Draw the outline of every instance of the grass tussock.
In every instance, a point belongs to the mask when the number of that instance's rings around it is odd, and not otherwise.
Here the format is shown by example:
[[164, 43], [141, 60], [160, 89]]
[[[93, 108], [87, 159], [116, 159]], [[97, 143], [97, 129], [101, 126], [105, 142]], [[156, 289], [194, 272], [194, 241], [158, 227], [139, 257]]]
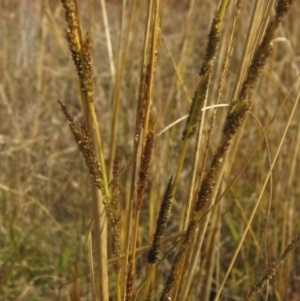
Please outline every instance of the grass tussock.
[[50, 2], [2, 1], [0, 48], [1, 61], [0, 90], [1, 107], [0, 142], [1, 167], [0, 194], [0, 291], [5, 300], [114, 300], [118, 301], [149, 300], [297, 300], [299, 293], [299, 257], [295, 249], [299, 243], [299, 190], [297, 178], [300, 139], [299, 114], [299, 22], [300, 4], [292, 0], [263, 1], [221, 0], [217, 5], [209, 1], [90, 1], [62, 0]]

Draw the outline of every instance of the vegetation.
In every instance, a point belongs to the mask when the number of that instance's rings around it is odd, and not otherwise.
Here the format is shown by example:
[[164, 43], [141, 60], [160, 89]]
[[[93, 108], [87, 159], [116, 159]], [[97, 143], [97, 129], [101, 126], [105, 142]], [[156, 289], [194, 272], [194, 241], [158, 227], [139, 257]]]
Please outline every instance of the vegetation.
[[299, 294], [300, 259], [296, 248], [300, 241], [299, 206], [298, 198], [300, 194], [296, 171], [299, 165], [300, 126], [299, 122], [299, 59], [300, 23], [296, 21], [300, 11], [300, 2], [291, 0], [264, 1], [220, 0], [217, 5], [211, 1], [158, 1], [78, 1], [74, 0], [48, 1], [3, 1], [1, 5], [1, 54], [0, 94], [1, 104], [0, 143], [1, 167], [0, 190], [0, 300], [204, 300], [297, 300]]

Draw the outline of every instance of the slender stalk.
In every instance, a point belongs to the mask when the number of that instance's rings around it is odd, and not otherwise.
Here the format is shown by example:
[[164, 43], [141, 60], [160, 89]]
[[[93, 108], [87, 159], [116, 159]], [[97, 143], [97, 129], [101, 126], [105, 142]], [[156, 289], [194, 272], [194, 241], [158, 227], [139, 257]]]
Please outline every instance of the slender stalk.
[[106, 42], [109, 59], [110, 70], [111, 74], [112, 82], [113, 84], [115, 80], [115, 74], [116, 74], [114, 62], [112, 47], [110, 31], [107, 14], [106, 5], [104, 0], [100, 0], [102, 15], [104, 26], [106, 38]]
[[[134, 201], [134, 196], [136, 181], [136, 173], [138, 157], [138, 153], [142, 128], [143, 118], [145, 114], [145, 100], [146, 78], [147, 49], [149, 37], [152, 12], [153, 0], [148, 2], [147, 15], [147, 19], [145, 28], [144, 39], [140, 77], [139, 98], [136, 112], [135, 127], [133, 141], [133, 159], [131, 173], [130, 189], [127, 212], [126, 213], [126, 221], [127, 219], [125, 234], [125, 256], [126, 260], [124, 266], [124, 271], [128, 270], [130, 239], [132, 228], [133, 209]], [[126, 281], [125, 276], [124, 278], [124, 284]]]
[[66, 12], [66, 20], [68, 24], [68, 28], [66, 34], [70, 49], [77, 72], [81, 89], [82, 103], [84, 118], [90, 134], [94, 150], [100, 163], [101, 175], [103, 184], [102, 197], [98, 189], [91, 178], [92, 197], [94, 210], [94, 220], [96, 247], [97, 251], [98, 273], [98, 280], [99, 298], [104, 301], [108, 301], [109, 294], [108, 289], [107, 251], [107, 230], [105, 206], [110, 200], [109, 191], [102, 145], [100, 133], [94, 107], [93, 98], [93, 86], [91, 58], [91, 40], [89, 35], [83, 40], [77, 2], [74, 0], [61, 0]]
[[[184, 279], [181, 284], [180, 300], [186, 299], [189, 291], [194, 274], [195, 268], [199, 258], [200, 252], [207, 226], [210, 216], [205, 217], [203, 227], [198, 231], [196, 241], [195, 239], [194, 244], [191, 248], [191, 251], [189, 251], [188, 262], [187, 266], [183, 272], [182, 279]], [[228, 43], [219, 84], [218, 89], [217, 95], [216, 104], [218, 104], [223, 88], [225, 81], [225, 77], [228, 70], [232, 52], [232, 46], [233, 36], [242, 3], [241, 1], [238, 1], [236, 5], [233, 20], [230, 36]], [[216, 111], [215, 109], [211, 118], [211, 122], [207, 140], [207, 146], [203, 162], [203, 166], [199, 178], [199, 184], [201, 184], [203, 177], [204, 170], [203, 170], [207, 160], [210, 141], [215, 121], [216, 115]], [[223, 173], [224, 165], [221, 170], [217, 181], [217, 185], [214, 193], [210, 202], [213, 204], [217, 195], [218, 187], [220, 184]], [[191, 214], [191, 208], [187, 208], [189, 209], [186, 214], [186, 228]]]
[[113, 113], [111, 129], [110, 149], [109, 166], [109, 174], [111, 174], [113, 166], [113, 161], [115, 157], [116, 141], [119, 116], [120, 104], [121, 86], [124, 73], [127, 56], [128, 51], [130, 44], [130, 36], [133, 29], [135, 14], [137, 4], [137, 0], [134, 0], [132, 5], [129, 24], [127, 29], [127, 33], [125, 41], [124, 50], [121, 62], [118, 68], [116, 75], [117, 77], [115, 82], [115, 86], [113, 94]]

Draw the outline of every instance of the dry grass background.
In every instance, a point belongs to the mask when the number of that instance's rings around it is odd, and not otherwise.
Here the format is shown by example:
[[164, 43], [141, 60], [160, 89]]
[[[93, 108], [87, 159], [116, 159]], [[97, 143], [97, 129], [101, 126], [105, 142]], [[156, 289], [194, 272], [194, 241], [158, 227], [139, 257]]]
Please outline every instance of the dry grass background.
[[[90, 197], [89, 175], [57, 103], [57, 97], [63, 99], [75, 120], [82, 118], [78, 81], [64, 37], [64, 12], [60, 1], [1, 0], [0, 5], [0, 237], [0, 300], [57, 300], [60, 289], [62, 300], [91, 300], [86, 238], [92, 212]], [[299, 175], [300, 112], [298, 107], [273, 170], [273, 186], [268, 185], [257, 213], [227, 282], [220, 300], [241, 300], [266, 270], [266, 261], [277, 260], [287, 245], [299, 231], [300, 194]], [[157, 116], [157, 132], [188, 112], [191, 98], [198, 82], [198, 73], [205, 50], [209, 28], [216, 6], [216, 1], [196, 1], [195, 8], [187, 20], [189, 1], [167, 1], [162, 3], [161, 22], [161, 34], [171, 54], [172, 58], [160, 39], [151, 112], [152, 116]], [[299, 82], [293, 86], [300, 68], [300, 2], [296, 1], [276, 36], [286, 38], [274, 43], [274, 50], [252, 95], [254, 105], [252, 111], [265, 129], [291, 88], [291, 96], [280, 110], [267, 135], [271, 157], [275, 154], [299, 89]], [[264, 141], [259, 146], [250, 163], [223, 199], [218, 211], [219, 222], [210, 224], [201, 257], [206, 267], [213, 265], [213, 289], [222, 279], [250, 213], [254, 200], [260, 191], [269, 168], [269, 155]], [[138, 89], [144, 26], [146, 16], [145, 3], [141, 2], [137, 7], [121, 89], [121, 104], [116, 152], [124, 169], [120, 174], [122, 207], [128, 196], [132, 138]], [[99, 1], [80, 1], [80, 12], [84, 29], [89, 31], [93, 40], [92, 48], [94, 73], [95, 104], [101, 130], [105, 157], [108, 161], [111, 129], [113, 84], [114, 80], [109, 63]], [[180, 123], [156, 139], [146, 196], [155, 205], [151, 208], [145, 203], [142, 211], [138, 246], [150, 245], [156, 218], [165, 187], [178, 159], [184, 123]], [[296, 248], [269, 285], [269, 300], [298, 300], [300, 293], [300, 255]], [[232, 180], [254, 148], [262, 133], [256, 121], [249, 115], [237, 147], [229, 156], [231, 172], [225, 174], [221, 190]], [[246, 35], [253, 3], [247, 0], [241, 12], [234, 40], [234, 52], [221, 102], [228, 104]], [[177, 234], [182, 219], [183, 201], [186, 197], [193, 159], [193, 152], [188, 150], [166, 236]], [[116, 59], [120, 21], [121, 1], [107, 1], [107, 7], [113, 50]], [[217, 119], [210, 150], [210, 158], [218, 143], [226, 108], [217, 110]], [[172, 262], [173, 254], [161, 264], [160, 273], [157, 277], [158, 291], [161, 291]], [[144, 264], [147, 253], [137, 255], [137, 281], [144, 279], [146, 271]], [[200, 274], [195, 277], [191, 300], [200, 300]], [[218, 76], [212, 80], [209, 104], [213, 104], [216, 93]], [[171, 59], [175, 61], [184, 83], [184, 88], [180, 85]], [[223, 58], [221, 50], [215, 64], [216, 74]], [[230, 18], [225, 18], [223, 29], [228, 31]], [[209, 117], [204, 126], [204, 138], [207, 134]], [[225, 48], [226, 42], [223, 38], [219, 49]], [[256, 299], [263, 300], [265, 289]], [[215, 262], [205, 252], [214, 254]], [[212, 245], [216, 246], [214, 252], [208, 248]], [[172, 245], [166, 244], [164, 252]], [[204, 145], [200, 153], [203, 157]]]

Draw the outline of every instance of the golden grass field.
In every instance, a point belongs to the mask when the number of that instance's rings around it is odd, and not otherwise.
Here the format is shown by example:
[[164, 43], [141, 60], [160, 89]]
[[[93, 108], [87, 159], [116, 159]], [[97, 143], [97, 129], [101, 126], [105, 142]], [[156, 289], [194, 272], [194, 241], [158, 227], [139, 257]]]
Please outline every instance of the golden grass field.
[[79, 301], [140, 300], [238, 301], [243, 300], [300, 301], [300, 258], [298, 244], [300, 240], [300, 112], [298, 102], [300, 90], [300, 4], [298, 0], [215, 1], [202, 0], [94, 1], [55, 0], [51, 1], [0, 0], [0, 301], [43, 300]]

